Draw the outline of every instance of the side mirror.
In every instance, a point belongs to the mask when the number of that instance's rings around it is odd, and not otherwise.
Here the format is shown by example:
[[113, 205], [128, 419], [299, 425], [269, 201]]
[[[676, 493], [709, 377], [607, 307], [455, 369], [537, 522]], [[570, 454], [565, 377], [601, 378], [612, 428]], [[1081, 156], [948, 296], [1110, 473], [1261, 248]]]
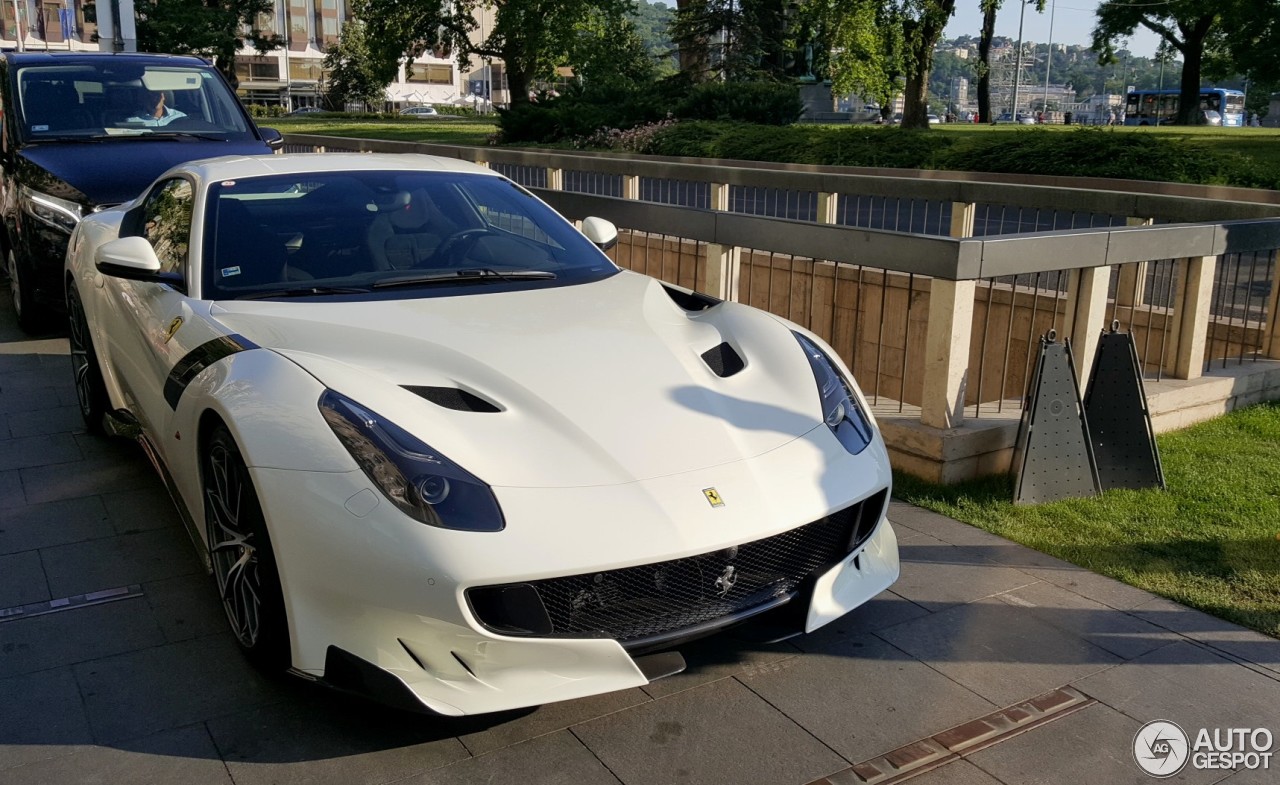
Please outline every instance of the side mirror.
[[588, 217], [582, 221], [582, 232], [586, 238], [602, 250], [606, 251], [615, 246], [618, 240], [616, 227], [613, 223], [605, 219], [597, 217]]
[[284, 145], [284, 138], [280, 131], [274, 128], [266, 127], [259, 127], [258, 130], [261, 137], [271, 150], [276, 151], [281, 150]]
[[96, 268], [101, 274], [131, 280], [171, 284], [181, 284], [181, 277], [175, 273], [160, 272], [160, 263], [151, 244], [144, 237], [133, 236], [115, 239], [96, 249], [94, 261]]

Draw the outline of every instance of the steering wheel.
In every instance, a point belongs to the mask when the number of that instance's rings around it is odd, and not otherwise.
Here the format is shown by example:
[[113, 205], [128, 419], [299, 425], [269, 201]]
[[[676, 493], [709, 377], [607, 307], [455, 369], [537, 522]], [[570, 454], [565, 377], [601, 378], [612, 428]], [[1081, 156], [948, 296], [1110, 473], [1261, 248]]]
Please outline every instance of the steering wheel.
[[440, 244], [431, 258], [447, 267], [457, 267], [465, 260], [466, 256], [477, 240], [484, 236], [494, 234], [491, 230], [484, 228], [469, 228], [457, 232], [445, 238]]

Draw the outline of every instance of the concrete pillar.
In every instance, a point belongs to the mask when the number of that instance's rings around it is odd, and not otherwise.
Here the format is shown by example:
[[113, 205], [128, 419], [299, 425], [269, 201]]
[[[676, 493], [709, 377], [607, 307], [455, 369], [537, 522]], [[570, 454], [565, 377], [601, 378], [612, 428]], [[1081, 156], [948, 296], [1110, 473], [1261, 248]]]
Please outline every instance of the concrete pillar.
[[834, 193], [818, 193], [818, 197], [816, 221], [820, 224], [833, 225], [837, 223], [839, 195]]
[[637, 175], [622, 175], [622, 198], [632, 200], [640, 200], [640, 177]]
[[[1116, 293], [1116, 306], [1135, 308], [1141, 307], [1144, 302], [1144, 291], [1148, 268], [1148, 262], [1139, 262], [1120, 266], [1119, 270]], [[1131, 227], [1153, 225], [1153, 219], [1135, 218], [1131, 217], [1126, 220], [1126, 225]]]
[[710, 210], [728, 211], [729, 207], [729, 196], [730, 188], [729, 184], [713, 183], [710, 186]]
[[1173, 355], [1165, 357], [1165, 369], [1178, 379], [1196, 379], [1202, 375], [1205, 361], [1213, 286], [1217, 260], [1217, 256], [1204, 256], [1177, 260], [1177, 265], [1182, 273], [1179, 278], [1182, 285], [1176, 287], [1173, 317], [1173, 332], [1166, 345], [1173, 347]]
[[563, 169], [554, 167], [546, 167], [547, 188], [551, 190], [564, 190], [564, 177]]
[[1070, 338], [1072, 351], [1082, 393], [1087, 383], [1099, 342], [1101, 332], [1105, 327], [1107, 296], [1111, 270], [1110, 266], [1070, 270], [1066, 310], [1064, 316], [1064, 335]]
[[[699, 290], [725, 300], [738, 301], [738, 285], [741, 263], [741, 248], [713, 243], [708, 243], [703, 268], [703, 273], [699, 280]], [[727, 211], [729, 206], [729, 185], [720, 183], [711, 183], [710, 206], [713, 210]]]
[[[972, 281], [952, 281], [933, 279], [930, 283], [929, 304], [926, 329], [921, 410], [921, 424], [937, 428], [954, 428], [963, 423], [965, 394], [967, 386], [976, 283]], [[953, 203], [950, 230], [951, 236], [957, 238], [972, 236], [976, 205], [965, 203]]]

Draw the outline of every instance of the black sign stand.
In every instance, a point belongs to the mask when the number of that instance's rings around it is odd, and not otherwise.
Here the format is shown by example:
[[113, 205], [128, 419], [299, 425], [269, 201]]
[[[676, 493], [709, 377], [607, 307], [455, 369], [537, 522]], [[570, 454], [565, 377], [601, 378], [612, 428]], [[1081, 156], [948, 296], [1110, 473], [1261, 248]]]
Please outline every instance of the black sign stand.
[[1138, 489], [1166, 487], [1144, 389], [1141, 369], [1132, 335], [1118, 332], [1118, 323], [1113, 322], [1110, 331], [1102, 334], [1084, 402], [1091, 441], [1103, 490], [1118, 488]]

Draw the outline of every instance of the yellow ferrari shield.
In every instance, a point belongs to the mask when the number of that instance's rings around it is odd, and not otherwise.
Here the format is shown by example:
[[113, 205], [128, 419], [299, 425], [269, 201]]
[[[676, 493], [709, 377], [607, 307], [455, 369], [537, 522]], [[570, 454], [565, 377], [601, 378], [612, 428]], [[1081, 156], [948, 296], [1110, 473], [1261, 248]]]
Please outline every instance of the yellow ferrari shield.
[[724, 506], [724, 502], [717, 490], [714, 487], [703, 489], [704, 495], [712, 507], [720, 507]]

